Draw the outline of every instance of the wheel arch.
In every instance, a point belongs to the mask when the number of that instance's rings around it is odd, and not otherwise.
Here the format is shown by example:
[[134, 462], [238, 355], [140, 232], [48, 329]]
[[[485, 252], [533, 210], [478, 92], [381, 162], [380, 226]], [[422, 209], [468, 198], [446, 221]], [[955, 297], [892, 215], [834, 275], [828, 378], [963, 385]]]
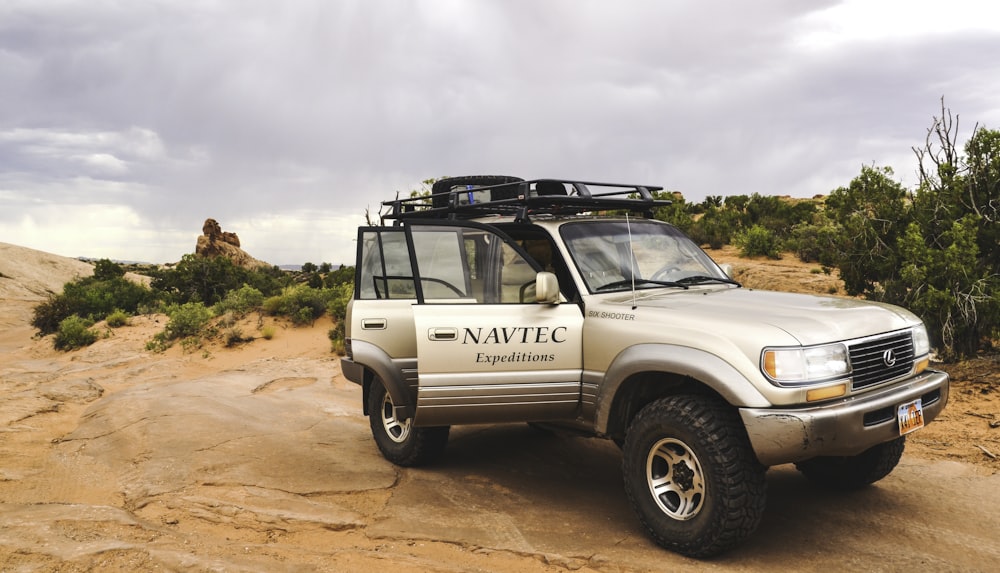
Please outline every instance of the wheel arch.
[[377, 376], [382, 382], [394, 403], [404, 418], [412, 418], [415, 414], [415, 401], [405, 375], [407, 371], [416, 372], [416, 361], [412, 359], [401, 360], [392, 358], [379, 347], [375, 345], [364, 341], [352, 340], [353, 361], [363, 368], [361, 385], [363, 390], [363, 410], [365, 415], [369, 414], [368, 399], [373, 379]]
[[711, 395], [735, 407], [766, 407], [770, 405], [766, 398], [735, 367], [713, 354], [693, 348], [658, 344], [643, 344], [630, 347], [619, 354], [605, 373], [598, 396], [595, 426], [597, 433], [621, 438], [634, 417], [645, 405], [665, 396], [681, 394], [694, 394]]

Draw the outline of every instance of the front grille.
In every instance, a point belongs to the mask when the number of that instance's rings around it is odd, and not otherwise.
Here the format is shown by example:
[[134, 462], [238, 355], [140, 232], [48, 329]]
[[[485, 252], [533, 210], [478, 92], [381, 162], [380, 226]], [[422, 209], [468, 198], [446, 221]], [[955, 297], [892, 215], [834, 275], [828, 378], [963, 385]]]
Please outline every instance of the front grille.
[[[911, 331], [905, 331], [893, 335], [877, 338], [865, 339], [850, 346], [849, 352], [853, 374], [852, 389], [856, 390], [886, 382], [908, 374], [912, 370], [914, 355]], [[886, 363], [885, 357], [890, 350], [894, 363], [890, 365]]]

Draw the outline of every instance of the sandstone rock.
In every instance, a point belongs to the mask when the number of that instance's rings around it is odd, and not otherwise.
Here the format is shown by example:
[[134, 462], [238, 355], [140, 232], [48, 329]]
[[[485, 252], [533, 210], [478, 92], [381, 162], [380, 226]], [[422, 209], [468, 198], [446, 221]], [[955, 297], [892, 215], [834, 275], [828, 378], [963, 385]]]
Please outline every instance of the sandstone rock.
[[229, 259], [236, 265], [244, 268], [251, 269], [272, 266], [267, 263], [254, 258], [243, 250], [240, 246], [240, 241], [236, 233], [222, 231], [220, 224], [214, 219], [208, 218], [203, 225], [203, 234], [198, 237], [195, 252], [198, 256], [213, 257], [225, 257]]

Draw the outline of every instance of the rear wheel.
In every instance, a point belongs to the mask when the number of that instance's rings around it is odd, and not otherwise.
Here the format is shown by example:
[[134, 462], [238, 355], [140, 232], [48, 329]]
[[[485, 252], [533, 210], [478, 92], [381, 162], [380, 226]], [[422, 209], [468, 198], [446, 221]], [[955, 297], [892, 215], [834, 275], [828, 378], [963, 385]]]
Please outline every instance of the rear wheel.
[[713, 398], [701, 396], [672, 396], [655, 401], [640, 411], [630, 426], [624, 443], [623, 470], [626, 491], [634, 510], [654, 541], [665, 548], [693, 557], [707, 557], [721, 553], [748, 537], [758, 527], [766, 502], [765, 468], [756, 460], [739, 420], [729, 406]]
[[382, 381], [377, 377], [372, 381], [368, 399], [369, 422], [374, 439], [382, 455], [388, 460], [397, 465], [408, 467], [423, 465], [439, 457], [445, 448], [450, 430], [449, 426], [421, 428], [412, 426], [412, 419], [401, 419], [396, 414], [395, 406]]
[[879, 444], [855, 456], [833, 456], [812, 458], [795, 464], [797, 469], [811, 481], [832, 489], [841, 490], [858, 489], [880, 480], [890, 474], [901, 459], [905, 446], [905, 435], [888, 442]]

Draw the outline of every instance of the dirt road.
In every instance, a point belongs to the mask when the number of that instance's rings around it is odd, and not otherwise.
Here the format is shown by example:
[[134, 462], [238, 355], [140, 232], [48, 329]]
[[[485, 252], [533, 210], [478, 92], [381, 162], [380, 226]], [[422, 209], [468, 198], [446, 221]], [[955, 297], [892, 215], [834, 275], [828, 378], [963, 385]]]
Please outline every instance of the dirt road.
[[276, 338], [233, 350], [210, 348], [184, 355], [178, 347], [160, 355], [146, 352], [143, 344], [162, 324], [154, 317], [141, 318], [87, 349], [68, 354], [53, 352], [48, 341], [32, 340], [23, 320], [28, 306], [5, 304], [0, 346], [0, 570], [7, 571], [563, 571], [989, 571], [1000, 561], [1000, 475], [982, 466], [906, 455], [898, 470], [875, 487], [846, 496], [813, 488], [789, 466], [769, 471], [770, 502], [762, 526], [746, 545], [710, 563], [698, 562], [663, 551], [649, 541], [629, 509], [619, 476], [620, 452], [609, 442], [539, 432], [524, 425], [456, 428], [442, 464], [426, 469], [398, 469], [379, 457], [360, 411], [360, 389], [342, 378], [325, 338], [326, 327], [280, 330]]

